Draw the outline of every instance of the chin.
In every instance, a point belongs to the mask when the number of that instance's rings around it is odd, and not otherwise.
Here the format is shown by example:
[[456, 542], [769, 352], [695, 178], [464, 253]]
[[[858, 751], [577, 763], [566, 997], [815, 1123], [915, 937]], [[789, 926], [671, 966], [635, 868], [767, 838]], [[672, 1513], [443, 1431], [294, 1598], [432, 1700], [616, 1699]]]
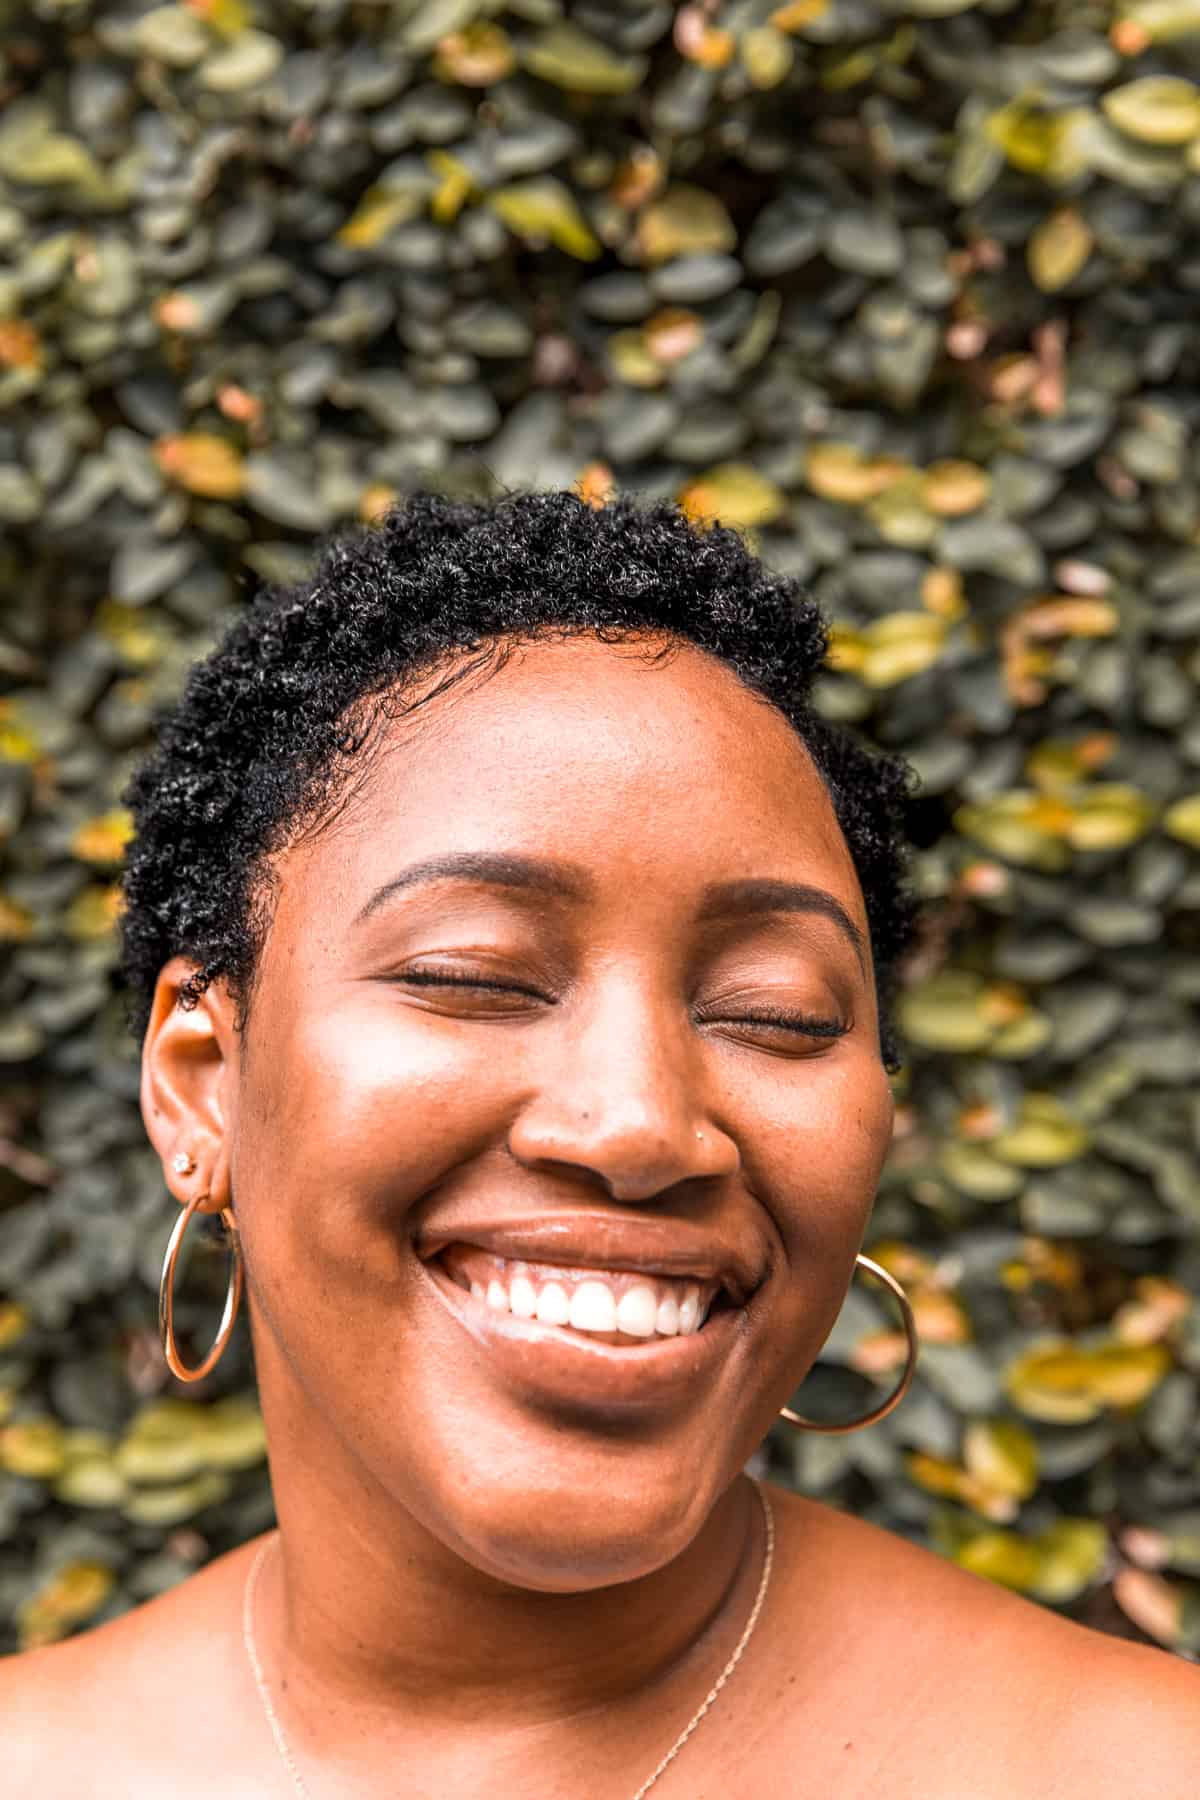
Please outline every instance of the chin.
[[540, 1592], [578, 1593], [631, 1582], [655, 1572], [678, 1556], [697, 1535], [728, 1481], [680, 1494], [674, 1484], [633, 1486], [612, 1480], [598, 1487], [548, 1486], [544, 1480], [505, 1494], [493, 1492], [488, 1503], [447, 1509], [443, 1525], [457, 1552], [480, 1572], [513, 1587]]

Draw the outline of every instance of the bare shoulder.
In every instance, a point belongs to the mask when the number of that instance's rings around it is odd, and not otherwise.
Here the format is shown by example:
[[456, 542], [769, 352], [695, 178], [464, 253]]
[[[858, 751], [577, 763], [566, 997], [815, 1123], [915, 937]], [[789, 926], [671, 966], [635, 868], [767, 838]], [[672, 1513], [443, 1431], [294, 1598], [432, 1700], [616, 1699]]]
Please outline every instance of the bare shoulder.
[[[164, 1771], [179, 1773], [179, 1744], [192, 1738], [206, 1714], [235, 1716], [230, 1689], [237, 1677], [236, 1591], [249, 1549], [246, 1545], [215, 1560], [174, 1589], [99, 1627], [57, 1644], [0, 1659], [0, 1752], [5, 1800], [76, 1800], [79, 1794], [138, 1796], [155, 1785], [160, 1793]], [[182, 1779], [172, 1791], [187, 1792]]]
[[[913, 1794], [972, 1794], [978, 1800], [1127, 1800], [1152, 1791], [1158, 1800], [1193, 1800], [1200, 1787], [1200, 1670], [1163, 1650], [1135, 1645], [1069, 1621], [881, 1528], [808, 1500], [771, 1489], [779, 1530], [781, 1584], [790, 1589], [794, 1611], [807, 1611], [830, 1640], [830, 1664], [841, 1672], [848, 1725], [845, 1741], [860, 1743], [864, 1765], [876, 1756], [880, 1769], [913, 1765]], [[882, 1697], [877, 1710], [863, 1704], [868, 1693]], [[900, 1781], [888, 1791], [908, 1795]]]

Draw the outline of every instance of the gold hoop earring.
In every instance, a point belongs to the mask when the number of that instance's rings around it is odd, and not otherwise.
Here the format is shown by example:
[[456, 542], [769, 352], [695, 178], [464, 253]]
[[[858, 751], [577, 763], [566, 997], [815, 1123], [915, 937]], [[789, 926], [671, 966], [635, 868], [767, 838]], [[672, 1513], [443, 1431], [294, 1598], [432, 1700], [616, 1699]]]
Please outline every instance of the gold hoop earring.
[[913, 1380], [919, 1352], [919, 1342], [912, 1306], [901, 1284], [885, 1269], [868, 1257], [860, 1253], [856, 1257], [856, 1264], [881, 1280], [896, 1297], [901, 1307], [908, 1351], [905, 1368], [898, 1385], [885, 1401], [866, 1415], [848, 1424], [825, 1423], [809, 1420], [787, 1407], [781, 1409], [779, 1416], [799, 1429], [822, 1435], [837, 1435], [852, 1432], [877, 1422], [889, 1414], [903, 1399]]
[[237, 1224], [231, 1208], [222, 1209], [220, 1216], [227, 1229], [233, 1256], [223, 1315], [217, 1337], [207, 1356], [200, 1365], [190, 1368], [181, 1360], [175, 1340], [173, 1325], [173, 1288], [176, 1261], [185, 1231], [196, 1209], [209, 1195], [202, 1193], [190, 1200], [173, 1228], [165, 1255], [159, 1293], [159, 1330], [166, 1361], [173, 1374], [184, 1382], [198, 1381], [211, 1372], [225, 1349], [240, 1305], [243, 1283], [243, 1261]]

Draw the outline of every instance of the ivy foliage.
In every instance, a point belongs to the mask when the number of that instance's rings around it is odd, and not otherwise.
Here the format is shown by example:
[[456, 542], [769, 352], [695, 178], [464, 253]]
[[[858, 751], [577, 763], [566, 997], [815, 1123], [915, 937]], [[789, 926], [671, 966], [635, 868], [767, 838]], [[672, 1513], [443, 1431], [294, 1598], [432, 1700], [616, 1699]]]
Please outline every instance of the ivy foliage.
[[[924, 1345], [915, 1389], [888, 1421], [853, 1437], [774, 1438], [766, 1452], [779, 1475], [1091, 1623], [1200, 1654], [1200, 1029], [1200, 433], [1200, 7], [1195, 0], [743, 0], [673, 7], [650, 0], [291, 0], [0, 0], [0, 1061], [0, 1616], [10, 1650], [85, 1629], [168, 1586], [273, 1518], [245, 1332], [199, 1389], [174, 1383], [158, 1350], [155, 1293], [174, 1209], [138, 1115], [138, 1062], [114, 979], [117, 878], [130, 825], [119, 799], [160, 707], [257, 585], [301, 574], [321, 533], [376, 516], [414, 484], [471, 494], [524, 486], [655, 493], [748, 531], [769, 564], [802, 577], [836, 622], [821, 708], [910, 757], [924, 783], [910, 818], [929, 926], [906, 974], [897, 1133], [866, 1247], [908, 1286]], [[848, 1417], [896, 1379], [904, 1342], [885, 1296], [858, 1282], [800, 1404]], [[224, 1257], [197, 1249], [177, 1304], [181, 1333], [208, 1344], [224, 1290]]]

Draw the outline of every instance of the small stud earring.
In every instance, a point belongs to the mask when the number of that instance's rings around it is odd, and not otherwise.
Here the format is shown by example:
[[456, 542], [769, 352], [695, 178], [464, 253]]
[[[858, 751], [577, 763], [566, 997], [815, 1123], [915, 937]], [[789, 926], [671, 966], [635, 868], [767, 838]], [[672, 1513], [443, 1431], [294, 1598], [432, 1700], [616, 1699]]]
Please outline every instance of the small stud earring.
[[190, 1154], [186, 1151], [179, 1151], [172, 1160], [172, 1169], [179, 1174], [189, 1174], [195, 1169], [196, 1165]]

